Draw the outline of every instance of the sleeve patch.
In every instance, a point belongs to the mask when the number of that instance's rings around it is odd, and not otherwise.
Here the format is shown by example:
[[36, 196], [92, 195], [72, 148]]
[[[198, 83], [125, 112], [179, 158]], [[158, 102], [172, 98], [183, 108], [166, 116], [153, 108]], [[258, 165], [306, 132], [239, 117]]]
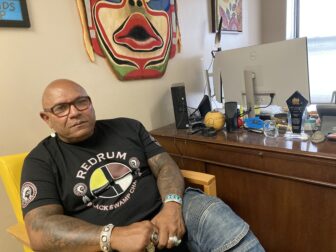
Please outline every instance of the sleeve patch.
[[25, 182], [22, 186], [21, 191], [21, 200], [22, 208], [26, 208], [29, 204], [30, 203], [34, 200], [37, 194], [37, 189], [35, 185], [33, 183], [29, 182]]

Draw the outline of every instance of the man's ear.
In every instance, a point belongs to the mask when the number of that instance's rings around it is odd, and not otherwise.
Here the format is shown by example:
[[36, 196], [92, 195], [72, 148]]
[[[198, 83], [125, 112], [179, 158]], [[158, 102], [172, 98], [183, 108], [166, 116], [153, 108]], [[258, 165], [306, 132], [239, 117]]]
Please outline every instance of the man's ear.
[[45, 121], [51, 128], [50, 123], [50, 119], [49, 121], [50, 118], [48, 114], [44, 112], [40, 112], [40, 116], [43, 121]]

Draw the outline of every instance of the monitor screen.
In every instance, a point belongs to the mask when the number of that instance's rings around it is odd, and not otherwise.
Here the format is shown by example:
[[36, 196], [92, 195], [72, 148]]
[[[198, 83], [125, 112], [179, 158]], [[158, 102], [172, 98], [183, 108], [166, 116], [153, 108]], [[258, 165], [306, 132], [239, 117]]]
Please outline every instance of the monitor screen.
[[246, 47], [218, 52], [215, 56], [213, 71], [214, 91], [217, 101], [221, 103], [235, 101], [246, 109], [247, 105], [246, 93], [249, 97], [249, 90], [245, 90], [248, 86], [252, 89], [254, 105], [268, 105], [271, 99], [269, 94], [275, 94], [272, 104], [278, 105], [283, 107], [287, 106], [286, 101], [295, 91], [299, 91], [310, 103], [309, 79], [308, 68], [307, 43], [307, 38], [300, 38]]

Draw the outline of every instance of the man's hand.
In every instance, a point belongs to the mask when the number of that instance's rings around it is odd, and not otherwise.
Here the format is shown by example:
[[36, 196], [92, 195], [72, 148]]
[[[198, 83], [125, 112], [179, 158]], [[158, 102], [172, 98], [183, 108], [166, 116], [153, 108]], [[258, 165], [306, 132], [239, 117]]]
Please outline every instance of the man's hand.
[[[148, 159], [148, 163], [153, 173], [157, 179], [157, 185], [160, 193], [163, 200], [167, 195], [172, 194], [183, 195], [184, 189], [184, 180], [178, 166], [168, 153], [164, 152], [151, 157], [152, 158]], [[159, 242], [157, 246], [160, 249], [165, 248], [163, 247], [171, 248], [176, 245], [173, 241], [169, 240], [169, 237], [173, 237], [175, 236], [179, 239], [181, 239], [185, 232], [185, 227], [183, 219], [182, 210], [182, 206], [175, 202], [166, 202], [161, 211], [152, 219], [152, 223], [159, 229]]]
[[175, 246], [172, 241], [169, 241], [169, 237], [176, 236], [181, 240], [185, 232], [185, 227], [183, 218], [182, 213], [182, 206], [175, 202], [168, 202], [164, 204], [164, 205], [161, 211], [152, 219], [152, 223], [158, 228], [159, 234], [159, 242], [157, 246], [160, 249], [165, 248], [163, 247], [171, 248]]
[[128, 226], [120, 227], [115, 227], [112, 232], [111, 239], [111, 247], [116, 250], [120, 252], [141, 252], [145, 251], [145, 248], [151, 243], [150, 239], [153, 232], [158, 230], [150, 221], [143, 221], [132, 224]]

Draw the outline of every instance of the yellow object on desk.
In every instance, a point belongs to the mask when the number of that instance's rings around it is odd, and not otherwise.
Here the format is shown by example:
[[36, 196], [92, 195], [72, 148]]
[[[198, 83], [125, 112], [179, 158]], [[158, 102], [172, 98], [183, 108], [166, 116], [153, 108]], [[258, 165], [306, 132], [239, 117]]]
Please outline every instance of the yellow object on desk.
[[207, 127], [212, 127], [216, 129], [217, 130], [219, 130], [223, 128], [225, 123], [225, 118], [223, 114], [221, 112], [217, 111], [211, 111], [206, 114], [204, 119], [204, 123], [206, 126]]

